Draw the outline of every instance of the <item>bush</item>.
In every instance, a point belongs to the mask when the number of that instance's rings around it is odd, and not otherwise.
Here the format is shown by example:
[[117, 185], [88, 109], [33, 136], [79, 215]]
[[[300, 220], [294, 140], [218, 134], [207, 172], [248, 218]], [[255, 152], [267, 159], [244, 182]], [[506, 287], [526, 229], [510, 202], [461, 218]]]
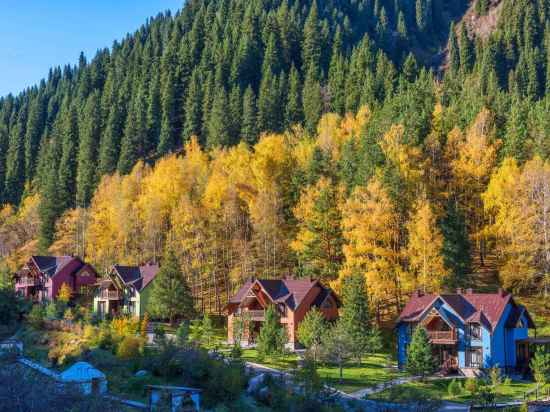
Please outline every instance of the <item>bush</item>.
[[106, 322], [102, 322], [99, 328], [99, 332], [96, 343], [99, 348], [104, 349], [109, 349], [113, 347], [113, 340], [111, 330], [108, 323]]
[[462, 392], [462, 386], [460, 382], [459, 382], [455, 379], [454, 379], [449, 383], [448, 387], [448, 391], [449, 395], [454, 397], [459, 396]]
[[45, 311], [42, 305], [34, 305], [31, 310], [27, 317], [28, 322], [33, 328], [37, 329], [41, 329], [43, 326], [44, 321], [45, 317]]
[[464, 388], [472, 395], [477, 393], [479, 388], [479, 384], [477, 379], [473, 378], [468, 378], [465, 383], [465, 384]]
[[55, 302], [52, 301], [47, 304], [45, 311], [45, 317], [49, 320], [57, 320], [59, 317], [59, 311], [57, 306]]
[[116, 353], [117, 357], [122, 360], [126, 360], [135, 359], [139, 357], [143, 350], [144, 343], [142, 339], [136, 336], [125, 336], [119, 345]]

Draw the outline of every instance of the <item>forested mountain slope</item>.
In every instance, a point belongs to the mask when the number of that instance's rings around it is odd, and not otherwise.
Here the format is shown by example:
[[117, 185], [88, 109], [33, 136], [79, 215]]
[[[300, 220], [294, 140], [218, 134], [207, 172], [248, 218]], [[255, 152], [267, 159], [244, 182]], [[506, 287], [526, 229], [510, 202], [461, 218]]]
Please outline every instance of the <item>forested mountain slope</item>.
[[[174, 16], [161, 14], [108, 50], [102, 50], [88, 63], [83, 56], [76, 67], [53, 68], [46, 80], [18, 95], [0, 99], [0, 203], [7, 204], [0, 215], [1, 250], [11, 263], [32, 250], [47, 250], [53, 242], [59, 253], [86, 252], [100, 265], [159, 257], [168, 241], [182, 248], [180, 259], [197, 277], [193, 287], [209, 294], [209, 304], [219, 310], [225, 295], [248, 274], [261, 271], [273, 276], [288, 273], [319, 275], [335, 280], [349, 268], [351, 236], [343, 201], [353, 193], [364, 196], [387, 191], [375, 204], [386, 201], [398, 228], [386, 241], [395, 254], [391, 278], [373, 293], [399, 303], [400, 295], [419, 283], [399, 280], [398, 273], [411, 272], [409, 242], [427, 223], [440, 231], [445, 271], [455, 275], [430, 287], [457, 284], [471, 270], [470, 249], [481, 266], [489, 251], [500, 269], [506, 264], [496, 233], [503, 197], [482, 197], [490, 188], [491, 175], [501, 166], [518, 180], [528, 180], [530, 166], [539, 172], [550, 153], [550, 0], [477, 0], [473, 3], [451, 0], [330, 0], [191, 0]], [[139, 162], [142, 158], [149, 164], [190, 144], [181, 165], [171, 156], [153, 170]], [[186, 223], [174, 221], [177, 196], [189, 198]], [[200, 256], [185, 255], [186, 247], [209, 240], [212, 250]], [[539, 281], [545, 269], [530, 270], [525, 287]], [[171, 175], [188, 174], [179, 187], [167, 185]], [[447, 55], [443, 73], [431, 71], [444, 51]], [[316, 239], [303, 228], [333, 233]], [[495, 17], [489, 30], [481, 31], [479, 22]], [[523, 268], [546, 264], [534, 256]], [[412, 219], [421, 210], [426, 221]], [[320, 221], [305, 223], [318, 212]], [[260, 142], [261, 133], [271, 134], [269, 139]], [[428, 206], [416, 204], [418, 198], [426, 199]], [[175, 196], [161, 201], [167, 190]], [[543, 163], [529, 163], [536, 155]], [[208, 234], [197, 230], [206, 224]]]

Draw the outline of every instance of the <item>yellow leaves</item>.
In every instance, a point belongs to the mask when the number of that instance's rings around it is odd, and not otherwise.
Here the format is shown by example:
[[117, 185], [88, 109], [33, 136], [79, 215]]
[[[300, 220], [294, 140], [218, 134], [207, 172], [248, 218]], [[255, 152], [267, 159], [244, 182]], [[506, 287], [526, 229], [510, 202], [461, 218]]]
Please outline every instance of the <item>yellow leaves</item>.
[[49, 252], [53, 255], [59, 256], [62, 255], [83, 255], [84, 250], [82, 250], [86, 227], [87, 225], [87, 210], [80, 208], [68, 210], [60, 217], [56, 223], [55, 237], [54, 242], [49, 248]]
[[520, 288], [530, 285], [537, 278], [541, 278], [548, 283], [548, 269], [550, 265], [550, 246], [548, 221], [550, 223], [550, 164], [536, 157], [520, 168], [513, 159], [505, 159], [492, 176], [486, 191], [482, 196], [485, 209], [493, 218], [493, 223], [488, 228], [488, 232], [496, 239], [496, 249], [498, 253], [501, 279], [504, 286], [512, 288]]
[[468, 130], [465, 140], [459, 141], [456, 146], [458, 154], [458, 158], [452, 162], [453, 171], [456, 177], [462, 184], [466, 185], [472, 181], [481, 181], [488, 179], [496, 161], [496, 152], [498, 144], [491, 143], [492, 123], [492, 119], [489, 111], [485, 109], [478, 114], [472, 126]]
[[390, 129], [384, 136], [380, 145], [386, 156], [398, 169], [403, 179], [411, 184], [417, 183], [423, 174], [422, 169], [421, 151], [417, 148], [409, 145], [404, 142], [404, 127], [401, 125], [392, 125]]
[[398, 292], [398, 286], [401, 269], [399, 265], [399, 217], [389, 196], [379, 179], [373, 177], [367, 187], [357, 187], [342, 208], [342, 221], [343, 235], [346, 241], [344, 246], [345, 264], [340, 276], [345, 276], [354, 272], [364, 273], [371, 297], [376, 301], [393, 296]]
[[413, 214], [407, 225], [409, 237], [406, 255], [409, 261], [409, 275], [403, 280], [403, 286], [406, 291], [412, 291], [420, 288], [432, 292], [438, 292], [440, 291], [447, 273], [441, 252], [443, 247], [443, 237], [437, 225], [437, 219], [428, 200], [422, 197], [416, 204]]
[[67, 283], [63, 282], [57, 296], [57, 299], [61, 302], [68, 303], [71, 298], [72, 294], [72, 291], [70, 287]]

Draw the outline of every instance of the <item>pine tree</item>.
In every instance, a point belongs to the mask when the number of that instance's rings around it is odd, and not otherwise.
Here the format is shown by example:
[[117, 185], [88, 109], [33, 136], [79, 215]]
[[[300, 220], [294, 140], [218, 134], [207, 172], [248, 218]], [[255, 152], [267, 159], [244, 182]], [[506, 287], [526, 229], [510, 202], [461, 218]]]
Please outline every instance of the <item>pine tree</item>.
[[20, 111], [14, 125], [10, 131], [9, 143], [6, 158], [6, 168], [4, 196], [9, 203], [18, 204], [21, 196], [24, 178], [24, 143], [25, 127], [27, 119], [26, 104]]
[[306, 75], [303, 91], [303, 110], [306, 130], [311, 134], [315, 133], [315, 132], [323, 111], [323, 104], [321, 92], [321, 86], [313, 68]]
[[284, 346], [287, 341], [286, 331], [280, 322], [280, 316], [274, 305], [270, 305], [265, 311], [264, 321], [262, 324], [257, 341], [257, 349], [260, 357], [271, 356], [282, 354], [284, 350]]
[[472, 70], [475, 58], [475, 52], [473, 43], [468, 34], [466, 26], [463, 24], [460, 31], [460, 66], [463, 71], [468, 72]]
[[125, 128], [120, 147], [120, 154], [117, 166], [118, 171], [123, 174], [128, 174], [136, 163], [140, 156], [143, 156], [143, 151], [144, 143], [147, 139], [147, 116], [146, 99], [144, 95], [144, 91], [140, 88], [133, 97], [130, 111], [127, 119]]
[[242, 116], [241, 135], [242, 139], [250, 145], [254, 145], [258, 141], [257, 119], [257, 115], [256, 100], [253, 89], [249, 85], [244, 92], [243, 101]]
[[88, 206], [96, 186], [97, 174], [96, 166], [97, 162], [97, 149], [99, 144], [101, 132], [101, 118], [99, 94], [95, 92], [88, 97], [83, 113], [82, 124], [80, 128], [80, 143], [78, 152], [77, 181], [77, 205], [83, 207]]
[[183, 132], [183, 141], [187, 141], [192, 136], [200, 137], [201, 133], [202, 105], [202, 99], [200, 83], [200, 76], [199, 72], [196, 68], [192, 74], [189, 84], [187, 96], [185, 104], [185, 120]]
[[158, 74], [153, 74], [148, 93], [147, 116], [147, 143], [144, 149], [147, 154], [152, 151], [159, 145], [161, 125], [161, 105], [160, 82], [160, 75]]
[[229, 145], [231, 141], [230, 130], [229, 131], [230, 120], [228, 110], [228, 100], [226, 91], [223, 87], [219, 87], [215, 96], [212, 106], [208, 123], [207, 147], [225, 146]]
[[60, 201], [60, 192], [58, 174], [59, 157], [61, 150], [58, 140], [54, 139], [48, 144], [47, 167], [46, 174], [44, 179], [39, 212], [40, 219], [39, 238], [39, 250], [45, 253], [54, 240], [55, 228], [56, 219], [61, 215], [62, 209]]
[[119, 147], [120, 137], [123, 133], [123, 116], [122, 102], [118, 101], [115, 101], [109, 113], [106, 126], [101, 138], [99, 149], [98, 175], [111, 174], [116, 170], [119, 153]]
[[45, 126], [46, 114], [45, 100], [42, 92], [39, 93], [35, 100], [31, 103], [27, 122], [25, 140], [25, 176], [27, 181], [30, 181], [34, 178], [36, 163], [40, 141]]
[[61, 139], [62, 147], [58, 170], [58, 189], [59, 213], [64, 210], [73, 207], [75, 202], [77, 163], [77, 150], [79, 138], [78, 121], [76, 103], [67, 103], [65, 105], [65, 109], [58, 132], [58, 137], [55, 139]]
[[320, 73], [321, 53], [322, 55], [318, 12], [316, 0], [314, 0], [311, 6], [308, 17], [306, 19], [303, 31], [303, 48], [302, 55], [303, 67], [302, 69], [303, 73], [312, 72], [312, 74], [316, 79]]
[[435, 368], [435, 361], [432, 354], [432, 349], [426, 329], [421, 326], [417, 326], [413, 332], [411, 341], [407, 348], [407, 359], [406, 368], [409, 373], [414, 376], [421, 376], [422, 378], [434, 372]]
[[157, 154], [165, 154], [170, 152], [175, 149], [176, 143], [176, 133], [175, 129], [176, 115], [176, 103], [175, 88], [174, 86], [175, 80], [173, 72], [169, 71], [163, 82], [162, 91], [162, 98], [161, 102], [162, 108], [162, 117], [159, 142], [157, 149]]
[[470, 272], [471, 265], [470, 242], [464, 218], [458, 209], [455, 201], [449, 200], [446, 209], [446, 213], [441, 223], [441, 230], [444, 239], [442, 251], [445, 267], [451, 271], [452, 276], [449, 280], [449, 287], [453, 287], [466, 285], [468, 281], [467, 276]]
[[[458, 73], [460, 66], [460, 51], [458, 43], [456, 36], [456, 31], [455, 26], [453, 21], [451, 24], [449, 35], [449, 47], [448, 45], [449, 51], [448, 53], [449, 57], [449, 69], [451, 73]], [[417, 0], [417, 3], [421, 0]]]
[[292, 66], [289, 77], [289, 90], [287, 98], [287, 102], [285, 110], [285, 126], [291, 126], [295, 124], [300, 124], [303, 120], [302, 98], [301, 91], [301, 84], [299, 74], [296, 68]]
[[192, 319], [194, 314], [193, 303], [190, 289], [185, 280], [178, 261], [173, 250], [169, 249], [165, 254], [161, 267], [153, 283], [150, 299], [148, 303], [147, 311], [153, 316], [159, 319], [167, 319], [172, 325], [176, 319]]

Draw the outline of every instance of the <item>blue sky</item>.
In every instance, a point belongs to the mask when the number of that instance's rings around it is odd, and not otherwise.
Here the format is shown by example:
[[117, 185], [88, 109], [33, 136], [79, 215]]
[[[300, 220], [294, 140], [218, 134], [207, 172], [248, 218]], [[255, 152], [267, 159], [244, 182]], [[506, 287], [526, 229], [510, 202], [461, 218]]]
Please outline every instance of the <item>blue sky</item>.
[[98, 49], [111, 46], [114, 39], [122, 39], [126, 33], [135, 31], [149, 17], [166, 10], [176, 11], [183, 4], [183, 0], [1, 0], [0, 5], [0, 96], [21, 91], [26, 87], [36, 83], [46, 76], [50, 67], [70, 63], [75, 64], [82, 50], [90, 60]]

